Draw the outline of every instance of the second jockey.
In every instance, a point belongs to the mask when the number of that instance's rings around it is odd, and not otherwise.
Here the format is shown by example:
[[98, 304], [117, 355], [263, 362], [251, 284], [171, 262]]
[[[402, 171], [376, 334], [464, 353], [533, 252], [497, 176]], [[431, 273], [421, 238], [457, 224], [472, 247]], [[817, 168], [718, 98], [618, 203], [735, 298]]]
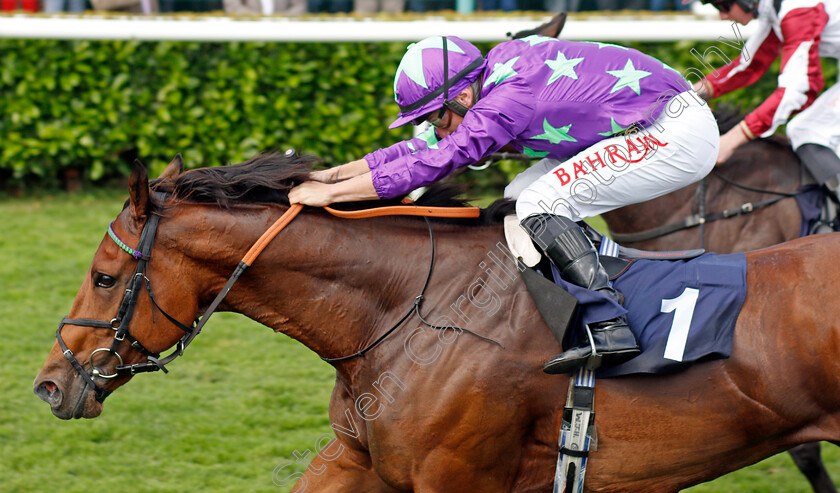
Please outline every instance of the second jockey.
[[840, 3], [817, 0], [701, 0], [714, 6], [720, 11], [720, 18], [746, 25], [751, 19], [758, 19], [758, 29], [745, 43], [742, 53], [738, 58], [696, 84], [695, 89], [706, 99], [719, 96], [751, 84], [759, 79], [776, 59], [781, 56], [781, 69], [776, 90], [738, 125], [722, 137], [719, 163], [729, 158], [735, 147], [756, 137], [769, 137], [781, 125], [787, 123], [787, 134], [796, 153], [818, 182], [825, 185], [836, 194], [840, 172], [840, 160], [834, 150], [840, 145], [840, 83], [834, 85], [818, 97], [824, 86], [820, 57], [840, 58]]
[[356, 161], [311, 174], [311, 179], [290, 191], [290, 202], [320, 207], [334, 202], [395, 198], [445, 177], [457, 168], [473, 164], [506, 147], [533, 156], [545, 157], [513, 180], [504, 193], [516, 201], [516, 213], [522, 225], [568, 282], [596, 291], [619, 313], [614, 318], [590, 325], [586, 344], [569, 349], [544, 365], [547, 373], [568, 373], [582, 366], [595, 348], [605, 366], [619, 364], [639, 354], [639, 349], [620, 304], [622, 297], [612, 287], [595, 249], [577, 222], [627, 205], [657, 198], [702, 179], [713, 169], [719, 146], [718, 127], [710, 111], [680, 74], [660, 61], [635, 50], [614, 45], [568, 41], [536, 36], [500, 43], [484, 57], [473, 44], [454, 36], [432, 36], [409, 46], [394, 76], [395, 97], [401, 111], [391, 127], [428, 122], [432, 125], [418, 137], [377, 150]]

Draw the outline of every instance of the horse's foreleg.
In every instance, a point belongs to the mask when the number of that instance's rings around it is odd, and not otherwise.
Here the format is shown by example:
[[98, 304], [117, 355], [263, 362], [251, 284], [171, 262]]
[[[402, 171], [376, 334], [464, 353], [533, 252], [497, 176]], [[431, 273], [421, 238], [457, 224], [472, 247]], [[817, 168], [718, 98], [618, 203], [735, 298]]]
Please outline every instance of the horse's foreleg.
[[397, 493], [398, 491], [385, 484], [379, 476], [370, 465], [370, 458], [365, 454], [345, 447], [338, 456], [328, 460], [317, 454], [291, 491], [295, 493], [314, 492], [347, 493]]
[[837, 490], [827, 472], [821, 458], [819, 441], [800, 445], [789, 450], [789, 452], [793, 459], [796, 465], [806, 477], [810, 483], [815, 493], [837, 493]]

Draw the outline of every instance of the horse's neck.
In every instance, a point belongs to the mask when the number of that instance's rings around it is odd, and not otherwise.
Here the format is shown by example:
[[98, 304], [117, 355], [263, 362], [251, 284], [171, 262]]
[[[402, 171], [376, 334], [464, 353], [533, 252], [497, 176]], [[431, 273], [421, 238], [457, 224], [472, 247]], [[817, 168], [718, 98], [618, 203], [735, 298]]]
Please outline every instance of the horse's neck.
[[[429, 270], [430, 238], [425, 222], [400, 218], [386, 218], [366, 220], [343, 220], [316, 213], [303, 213], [279, 234], [229, 294], [224, 306], [298, 340], [321, 356], [327, 358], [352, 354], [371, 343], [402, 317], [420, 293]], [[217, 268], [207, 296], [218, 291], [239, 259], [282, 211], [266, 209], [254, 214], [232, 214], [208, 210], [201, 224], [201, 230], [230, 232], [218, 238], [216, 245], [188, 255], [207, 258], [208, 264], [225, 264]], [[437, 256], [431, 290], [442, 281], [458, 286], [469, 284], [470, 269], [459, 268], [459, 254], [477, 257], [473, 270], [478, 270], [482, 248], [486, 251], [495, 243], [485, 230], [486, 240], [477, 240], [448, 226], [438, 225], [435, 229]]]

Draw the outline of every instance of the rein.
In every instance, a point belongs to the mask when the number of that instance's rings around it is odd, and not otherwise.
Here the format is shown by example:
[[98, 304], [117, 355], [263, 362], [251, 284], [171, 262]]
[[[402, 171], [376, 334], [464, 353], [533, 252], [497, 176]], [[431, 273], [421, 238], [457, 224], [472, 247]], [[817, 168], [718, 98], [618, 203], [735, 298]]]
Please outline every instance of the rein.
[[[620, 243], [633, 243], [663, 237], [681, 230], [690, 229], [698, 226], [703, 227], [709, 223], [754, 212], [758, 209], [774, 204], [784, 199], [794, 197], [802, 193], [801, 191], [789, 192], [780, 192], [760, 189], [742, 185], [722, 175], [716, 171], [712, 171], [713, 175], [722, 181], [737, 188], [752, 192], [775, 195], [775, 197], [756, 202], [747, 202], [737, 207], [717, 212], [705, 213], [705, 177], [701, 182], [699, 190], [704, 192], [699, 194], [700, 200], [700, 205], [698, 213], [690, 215], [679, 221], [635, 233], [620, 233], [610, 232], [613, 240]], [[701, 249], [703, 246], [703, 237], [701, 233]]]
[[[780, 192], [755, 188], [740, 184], [722, 175], [717, 171], [713, 169], [712, 174], [722, 181], [737, 188], [757, 193], [776, 195], [775, 197], [756, 202], [747, 202], [737, 207], [717, 212], [705, 213], [705, 193], [706, 181], [705, 177], [700, 183], [698, 193], [700, 200], [698, 213], [690, 215], [679, 221], [635, 233], [620, 233], [610, 232], [612, 239], [619, 243], [632, 243], [645, 241], [665, 236], [679, 231], [696, 227], [701, 227], [701, 240], [700, 248], [703, 248], [704, 229], [706, 224], [720, 220], [751, 213], [758, 209], [774, 204], [786, 198], [795, 197], [802, 193], [802, 191], [787, 192]], [[499, 152], [491, 155], [483, 165], [469, 168], [479, 171], [485, 169], [491, 164], [500, 160], [519, 160], [525, 162], [542, 159], [543, 158], [516, 153]]]
[[[137, 249], [133, 249], [117, 237], [110, 223], [107, 233], [120, 249], [139, 261], [130, 285], [125, 292], [116, 317], [109, 322], [93, 319], [72, 319], [65, 316], [59, 324], [56, 334], [57, 342], [65, 357], [90, 388], [94, 390], [96, 400], [101, 403], [112, 392], [97, 385], [93, 378], [113, 379], [118, 376], [157, 371], [161, 370], [167, 373], [166, 365], [183, 354], [186, 348], [202, 330], [212, 315], [244, 272], [250, 267], [268, 245], [299, 213], [304, 207], [295, 203], [254, 243], [239, 263], [225, 285], [205, 311], [201, 318], [188, 327], [166, 312], [155, 300], [150, 281], [145, 273], [151, 254], [160, 218], [158, 214], [151, 214], [141, 234]], [[154, 309], [158, 310], [171, 322], [185, 332], [172, 352], [163, 358], [147, 349], [128, 332], [138, 297], [144, 285], [148, 293]], [[429, 207], [413, 206], [393, 206], [357, 211], [341, 211], [328, 207], [323, 208], [330, 213], [341, 218], [366, 218], [390, 215], [404, 215], [429, 217], [468, 218], [480, 217], [480, 209], [475, 207]], [[68, 324], [85, 327], [113, 329], [115, 333], [110, 349], [104, 347], [93, 350], [89, 358], [90, 374], [86, 371], [66, 344], [61, 334], [63, 327]], [[413, 312], [428, 326], [438, 329], [452, 328], [467, 332], [503, 347], [499, 342], [463, 328], [452, 326], [436, 326], [427, 322], [420, 313], [420, 307], [432, 273], [435, 249], [431, 223], [426, 218], [431, 240], [431, 259], [428, 273], [420, 293], [415, 299], [411, 309], [392, 327], [382, 336], [363, 349], [350, 355], [336, 358], [321, 358], [327, 362], [342, 361], [363, 355], [381, 342], [405, 322]], [[147, 362], [126, 365], [117, 350], [120, 343], [126, 339], [137, 350], [147, 357]], [[100, 371], [93, 362], [94, 354], [106, 351], [120, 362], [111, 375]], [[155, 194], [164, 199], [163, 194]]]

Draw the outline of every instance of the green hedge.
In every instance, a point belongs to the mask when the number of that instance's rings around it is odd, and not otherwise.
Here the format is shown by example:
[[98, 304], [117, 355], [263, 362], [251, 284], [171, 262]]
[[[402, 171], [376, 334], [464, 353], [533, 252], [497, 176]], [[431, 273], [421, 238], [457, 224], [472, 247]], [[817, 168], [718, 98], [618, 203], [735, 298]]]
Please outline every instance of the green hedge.
[[242, 161], [263, 150], [281, 150], [292, 146], [337, 162], [357, 157], [372, 148], [410, 135], [410, 129], [388, 132], [387, 125], [396, 113], [390, 76], [406, 47], [398, 43], [358, 44], [182, 43], [170, 42], [0, 40], [0, 174], [17, 183], [35, 180], [54, 182], [63, 169], [79, 169], [90, 182], [127, 172], [133, 155], [158, 168], [181, 151], [190, 168]]
[[[80, 174], [86, 182], [98, 182], [127, 174], [131, 159], [138, 157], [157, 172], [178, 152], [183, 153], [188, 168], [240, 162], [263, 150], [282, 150], [291, 147], [323, 157], [329, 164], [353, 160], [373, 149], [410, 136], [411, 128], [388, 131], [387, 126], [398, 110], [393, 100], [392, 77], [406, 43], [203, 43], [108, 41], [104, 42], [0, 39], [0, 178], [4, 188], [59, 185], [66, 174]], [[693, 47], [701, 52], [712, 43], [632, 44], [682, 71], [691, 67], [703, 68], [690, 52]], [[743, 107], [754, 107], [775, 88], [775, 70], [760, 82], [732, 98]], [[480, 187], [496, 187], [520, 167], [509, 162], [483, 173], [469, 173]], [[733, 49], [724, 47], [730, 56], [737, 56]], [[485, 51], [493, 45], [485, 44], [480, 47]]]

